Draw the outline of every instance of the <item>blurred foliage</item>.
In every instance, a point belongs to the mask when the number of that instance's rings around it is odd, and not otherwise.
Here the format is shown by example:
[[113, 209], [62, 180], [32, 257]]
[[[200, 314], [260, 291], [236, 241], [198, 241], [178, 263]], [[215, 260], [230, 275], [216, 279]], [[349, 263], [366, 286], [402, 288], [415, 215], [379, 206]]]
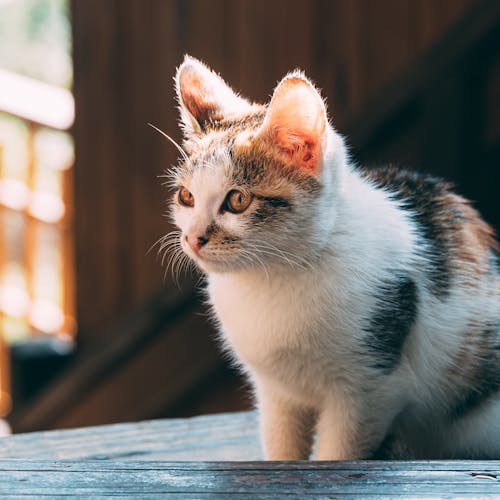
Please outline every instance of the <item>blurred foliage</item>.
[[70, 88], [72, 83], [71, 40], [71, 27], [69, 17], [69, 0], [0, 0], [0, 67], [52, 84]]

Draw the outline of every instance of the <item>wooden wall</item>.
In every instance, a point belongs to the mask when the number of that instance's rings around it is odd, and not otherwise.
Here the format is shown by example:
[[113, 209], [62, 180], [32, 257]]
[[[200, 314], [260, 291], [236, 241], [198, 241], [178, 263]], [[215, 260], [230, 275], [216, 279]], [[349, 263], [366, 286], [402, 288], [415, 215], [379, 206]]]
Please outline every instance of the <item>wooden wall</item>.
[[471, 0], [107, 0], [72, 0], [74, 36], [74, 90], [76, 102], [76, 120], [74, 130], [76, 149], [75, 181], [78, 319], [82, 346], [99, 342], [100, 332], [132, 306], [139, 303], [160, 287], [172, 285], [170, 276], [164, 281], [160, 264], [155, 259], [155, 251], [147, 255], [148, 248], [170, 228], [162, 215], [165, 211], [167, 194], [157, 176], [176, 160], [175, 149], [146, 125], [150, 121], [180, 139], [171, 78], [186, 52], [207, 62], [243, 93], [256, 100], [267, 100], [277, 80], [292, 68], [301, 67], [319, 84], [327, 98], [332, 116], [340, 130], [372, 96], [424, 51], [478, 1]]

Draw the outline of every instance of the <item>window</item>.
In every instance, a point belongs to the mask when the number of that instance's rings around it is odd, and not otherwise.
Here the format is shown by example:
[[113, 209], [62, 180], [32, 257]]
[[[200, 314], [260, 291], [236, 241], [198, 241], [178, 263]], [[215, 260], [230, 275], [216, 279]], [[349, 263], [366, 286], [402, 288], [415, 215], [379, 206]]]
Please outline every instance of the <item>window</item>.
[[70, 89], [72, 81], [71, 42], [67, 0], [0, 0], [0, 136], [0, 417], [9, 411], [8, 357], [5, 346], [10, 343], [28, 342], [32, 339], [55, 335], [70, 340], [75, 335], [72, 211], [72, 183], [73, 143], [68, 131], [73, 122], [74, 106]]

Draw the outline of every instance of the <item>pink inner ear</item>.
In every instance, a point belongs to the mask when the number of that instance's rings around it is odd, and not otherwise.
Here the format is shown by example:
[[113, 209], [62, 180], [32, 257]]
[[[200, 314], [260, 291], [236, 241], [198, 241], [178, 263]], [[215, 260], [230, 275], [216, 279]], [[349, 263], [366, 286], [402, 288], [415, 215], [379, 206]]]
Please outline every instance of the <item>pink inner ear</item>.
[[291, 167], [303, 169], [313, 174], [317, 174], [321, 161], [321, 147], [319, 141], [311, 136], [306, 134], [294, 134], [291, 136], [287, 130], [281, 129], [276, 136], [276, 144], [284, 162]]

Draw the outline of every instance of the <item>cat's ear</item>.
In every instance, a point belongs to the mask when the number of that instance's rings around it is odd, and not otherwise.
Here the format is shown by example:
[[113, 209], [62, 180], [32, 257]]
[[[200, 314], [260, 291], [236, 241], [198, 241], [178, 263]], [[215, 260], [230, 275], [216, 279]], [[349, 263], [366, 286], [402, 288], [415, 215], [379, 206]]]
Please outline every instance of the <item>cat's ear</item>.
[[179, 66], [176, 76], [176, 88], [179, 104], [182, 124], [186, 135], [202, 132], [208, 122], [215, 121], [238, 116], [246, 113], [252, 109], [252, 104], [239, 96], [225, 83], [223, 79], [201, 62], [189, 56], [185, 56], [184, 62]]
[[326, 106], [318, 91], [308, 79], [300, 72], [297, 71], [286, 76], [277, 86], [274, 92], [262, 126], [256, 137], [265, 141], [279, 159], [291, 168], [299, 168], [309, 173], [316, 174], [320, 171], [322, 162], [324, 148], [326, 148], [328, 124]]

